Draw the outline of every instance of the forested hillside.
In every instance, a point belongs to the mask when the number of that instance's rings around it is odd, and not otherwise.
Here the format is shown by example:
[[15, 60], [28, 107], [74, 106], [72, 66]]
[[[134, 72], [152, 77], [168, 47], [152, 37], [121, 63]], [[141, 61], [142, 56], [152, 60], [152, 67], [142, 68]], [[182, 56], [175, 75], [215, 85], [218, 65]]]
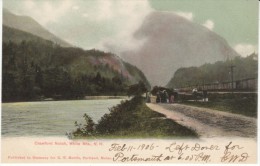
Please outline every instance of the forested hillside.
[[4, 102], [11, 101], [20, 101], [41, 100], [46, 98], [63, 99], [76, 99], [81, 98], [87, 95], [125, 95], [128, 86], [141, 81], [149, 88], [149, 84], [142, 72], [138, 69], [130, 64], [126, 63], [112, 53], [106, 53], [95, 49], [87, 51], [79, 48], [68, 47], [64, 48], [50, 41], [45, 40], [28, 33], [24, 33], [23, 31], [18, 31], [12, 28], [4, 27], [3, 40], [3, 56], [2, 65], [3, 77], [2, 84], [2, 99]]
[[258, 70], [258, 55], [254, 53], [249, 56], [245, 57], [242, 57], [238, 56], [231, 60], [223, 61], [219, 61], [213, 64], [205, 64], [199, 67], [195, 67], [181, 68], [179, 69], [175, 72], [173, 77], [167, 85], [167, 87], [174, 88], [178, 88], [193, 85], [198, 85], [214, 83], [218, 83], [231, 81], [231, 70], [230, 66], [234, 66], [234, 80], [239, 80], [249, 78], [257, 78]]

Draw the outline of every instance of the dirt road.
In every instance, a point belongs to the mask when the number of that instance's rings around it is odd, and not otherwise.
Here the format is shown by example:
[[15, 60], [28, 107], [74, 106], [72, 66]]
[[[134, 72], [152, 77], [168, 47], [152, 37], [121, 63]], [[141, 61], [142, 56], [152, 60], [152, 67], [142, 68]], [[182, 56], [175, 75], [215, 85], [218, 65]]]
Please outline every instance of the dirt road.
[[184, 105], [178, 104], [159, 104], [147, 103], [148, 107], [157, 112], [164, 114], [167, 118], [172, 119], [178, 123], [189, 128], [191, 128], [197, 132], [201, 137], [232, 137], [236, 136], [241, 137], [250, 137], [254, 138], [257, 137], [257, 119], [236, 114], [229, 113], [210, 109]]

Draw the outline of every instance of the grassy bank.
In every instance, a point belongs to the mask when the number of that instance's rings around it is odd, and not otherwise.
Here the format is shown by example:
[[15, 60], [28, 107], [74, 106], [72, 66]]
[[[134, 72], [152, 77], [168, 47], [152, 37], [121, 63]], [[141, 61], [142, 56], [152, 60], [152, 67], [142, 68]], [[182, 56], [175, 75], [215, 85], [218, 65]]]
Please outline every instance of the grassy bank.
[[99, 124], [94, 124], [90, 117], [84, 115], [86, 123], [85, 125], [78, 125], [76, 122], [77, 130], [71, 134], [76, 138], [82, 138], [86, 137], [91, 138], [156, 138], [189, 137], [198, 137], [196, 133], [190, 129], [184, 127], [169, 119], [166, 119], [164, 115], [155, 112], [149, 109], [145, 104], [141, 97], [135, 97], [128, 101], [124, 101], [120, 104], [110, 109], [110, 113], [104, 115], [98, 123]]
[[213, 109], [221, 111], [233, 113], [240, 114], [251, 117], [257, 117], [257, 98], [226, 98], [222, 99], [219, 99], [209, 100], [209, 102], [191, 101], [183, 101], [180, 103], [184, 104], [201, 107]]

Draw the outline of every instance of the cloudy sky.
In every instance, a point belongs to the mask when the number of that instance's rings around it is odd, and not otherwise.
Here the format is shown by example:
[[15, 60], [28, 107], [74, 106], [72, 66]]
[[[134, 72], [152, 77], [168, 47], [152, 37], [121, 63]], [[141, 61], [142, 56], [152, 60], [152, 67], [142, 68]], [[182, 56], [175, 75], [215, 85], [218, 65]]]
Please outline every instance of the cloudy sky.
[[226, 39], [231, 46], [239, 53], [244, 56], [258, 50], [257, 46], [258, 14], [258, 0], [166, 0], [112, 0], [24, 0], [4, 0], [3, 6], [12, 12], [19, 15], [29, 15], [50, 31], [74, 45], [87, 49], [97, 48], [113, 52], [120, 54], [121, 51], [138, 47], [145, 41], [136, 40], [133, 36], [134, 32], [140, 27], [144, 19], [150, 12], [157, 11], [173, 12], [191, 21], [206, 27], [215, 32]]

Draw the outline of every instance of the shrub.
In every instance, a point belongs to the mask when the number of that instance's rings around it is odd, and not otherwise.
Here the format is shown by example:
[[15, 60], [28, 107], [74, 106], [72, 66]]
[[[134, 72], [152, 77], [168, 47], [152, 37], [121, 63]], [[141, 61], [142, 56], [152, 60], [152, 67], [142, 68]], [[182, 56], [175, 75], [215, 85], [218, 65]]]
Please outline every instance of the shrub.
[[77, 137], [92, 136], [94, 134], [95, 130], [95, 125], [96, 125], [92, 119], [91, 117], [90, 117], [86, 114], [83, 115], [83, 116], [85, 120], [86, 123], [82, 126], [82, 124], [80, 124], [76, 121], [74, 122], [76, 123], [74, 123], [77, 128], [76, 131], [75, 131], [71, 134], [73, 134], [73, 136]]

